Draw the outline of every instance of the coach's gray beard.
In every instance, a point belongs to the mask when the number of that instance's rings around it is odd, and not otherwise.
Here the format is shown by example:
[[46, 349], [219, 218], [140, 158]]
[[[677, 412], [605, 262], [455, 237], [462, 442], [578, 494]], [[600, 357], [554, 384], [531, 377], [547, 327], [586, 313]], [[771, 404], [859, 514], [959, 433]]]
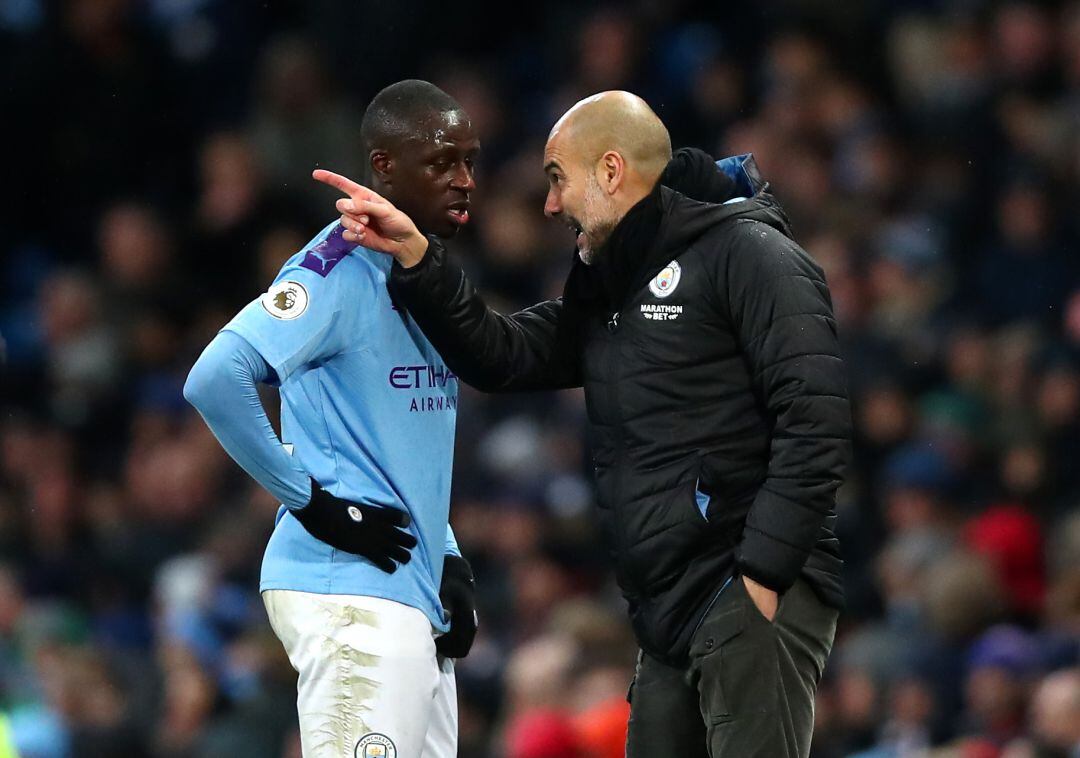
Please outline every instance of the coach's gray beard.
[[589, 226], [593, 229], [585, 233], [587, 245], [583, 248], [579, 248], [578, 255], [581, 261], [586, 265], [592, 265], [597, 259], [598, 250], [606, 243], [618, 222], [614, 215], [614, 210], [609, 204], [594, 176], [590, 175], [584, 199], [584, 206], [582, 220], [582, 227]]

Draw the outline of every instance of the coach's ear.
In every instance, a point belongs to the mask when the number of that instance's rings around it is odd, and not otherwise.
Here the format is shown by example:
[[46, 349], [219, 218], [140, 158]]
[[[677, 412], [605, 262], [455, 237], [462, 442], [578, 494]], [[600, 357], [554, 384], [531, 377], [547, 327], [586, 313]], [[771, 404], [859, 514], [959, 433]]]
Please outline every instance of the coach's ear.
[[391, 185], [392, 161], [387, 151], [379, 149], [371, 150], [369, 158], [373, 174], [381, 182], [386, 185]]

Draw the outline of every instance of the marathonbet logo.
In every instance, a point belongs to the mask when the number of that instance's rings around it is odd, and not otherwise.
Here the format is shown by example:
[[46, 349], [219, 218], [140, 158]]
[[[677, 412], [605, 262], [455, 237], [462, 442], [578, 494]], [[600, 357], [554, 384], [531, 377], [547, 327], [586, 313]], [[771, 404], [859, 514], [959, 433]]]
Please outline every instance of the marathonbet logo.
[[683, 305], [653, 304], [646, 303], [640, 306], [641, 312], [645, 319], [656, 321], [671, 321], [676, 320], [683, 311]]

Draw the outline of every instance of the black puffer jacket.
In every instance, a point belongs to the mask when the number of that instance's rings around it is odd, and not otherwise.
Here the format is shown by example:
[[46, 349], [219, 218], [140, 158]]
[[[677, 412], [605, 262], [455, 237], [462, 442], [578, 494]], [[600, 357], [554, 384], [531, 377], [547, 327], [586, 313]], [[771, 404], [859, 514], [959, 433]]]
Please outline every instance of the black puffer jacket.
[[[576, 261], [562, 297], [507, 317], [491, 311], [435, 239], [422, 263], [407, 271], [395, 265], [390, 288], [463, 381], [489, 392], [584, 386], [593, 443], [602, 527], [611, 541], [618, 579], [642, 648], [671, 664], [683, 662], [694, 630], [722, 583], [737, 570], [782, 593], [802, 574], [830, 606], [842, 606], [838, 544], [833, 532], [835, 496], [849, 452], [850, 416], [831, 303], [822, 271], [791, 238], [786, 219], [746, 158], [733, 172], [750, 198], [723, 204], [735, 188], [700, 151], [680, 151], [655, 191], [624, 216], [592, 267]], [[715, 203], [691, 199], [669, 187], [680, 187]], [[704, 161], [718, 182], [701, 181]]]

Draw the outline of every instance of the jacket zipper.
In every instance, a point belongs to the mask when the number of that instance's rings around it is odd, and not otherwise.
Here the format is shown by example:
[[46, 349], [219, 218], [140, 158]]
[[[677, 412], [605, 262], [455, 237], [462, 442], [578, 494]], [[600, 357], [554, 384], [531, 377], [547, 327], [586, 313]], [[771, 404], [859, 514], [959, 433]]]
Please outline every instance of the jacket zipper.
[[615, 512], [622, 500], [621, 494], [623, 486], [624, 457], [624, 437], [623, 422], [620, 404], [619, 379], [618, 375], [620, 342], [617, 337], [620, 311], [615, 311], [609, 319], [606, 326], [608, 333], [607, 339], [608, 343], [606, 372], [611, 381], [610, 386], [612, 409], [616, 428], [615, 465], [615, 478], [612, 495], [612, 517], [615, 523], [616, 545], [617, 554], [622, 558], [625, 554], [625, 539], [622, 524], [624, 519]]

